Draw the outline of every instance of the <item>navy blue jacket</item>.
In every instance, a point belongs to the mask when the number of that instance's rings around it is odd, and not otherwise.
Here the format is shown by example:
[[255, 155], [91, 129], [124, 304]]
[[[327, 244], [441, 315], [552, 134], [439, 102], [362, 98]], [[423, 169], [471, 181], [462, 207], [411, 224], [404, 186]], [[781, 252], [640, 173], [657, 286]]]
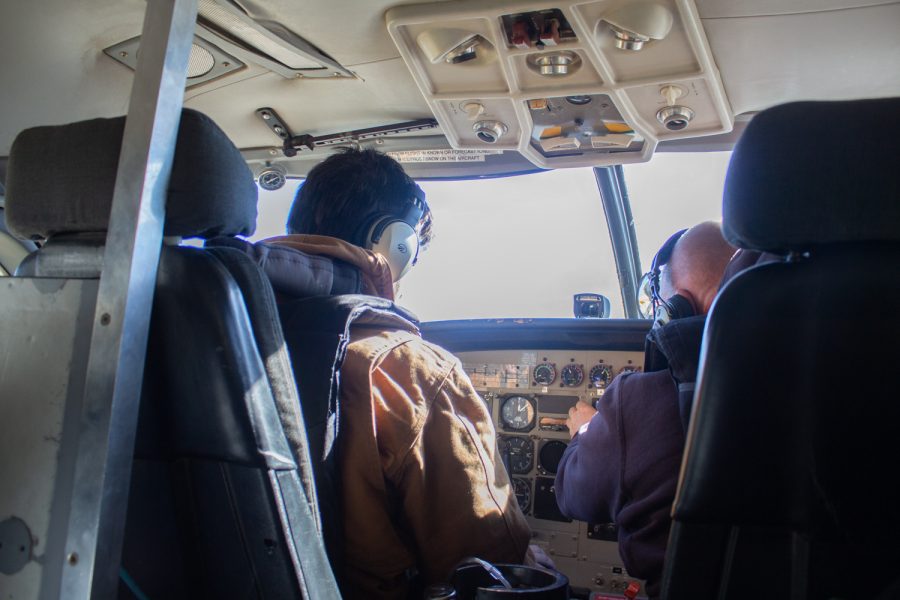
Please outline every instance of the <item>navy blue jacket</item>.
[[575, 436], [562, 457], [554, 485], [560, 510], [569, 517], [593, 523], [615, 522], [618, 526], [619, 552], [630, 575], [647, 580], [647, 593], [652, 597], [658, 594], [666, 545], [671, 522], [670, 513], [675, 494], [685, 437], [679, 414], [676, 387], [669, 370], [650, 373], [636, 373], [623, 375], [614, 380], [598, 403], [598, 411], [585, 432]]

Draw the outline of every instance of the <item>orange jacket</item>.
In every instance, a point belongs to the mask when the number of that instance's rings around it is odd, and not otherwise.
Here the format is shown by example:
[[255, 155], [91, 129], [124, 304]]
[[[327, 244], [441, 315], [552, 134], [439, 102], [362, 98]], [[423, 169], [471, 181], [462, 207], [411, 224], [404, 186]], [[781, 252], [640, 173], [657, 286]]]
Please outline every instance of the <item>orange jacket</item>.
[[[445, 580], [456, 563], [467, 556], [477, 556], [493, 562], [523, 563], [531, 533], [517, 502], [497, 450], [495, 430], [485, 406], [456, 358], [441, 348], [422, 340], [413, 323], [402, 328], [354, 326], [340, 375], [341, 415], [340, 453], [345, 534], [344, 591], [347, 598], [406, 598], [410, 574], [418, 572], [426, 584]], [[317, 236], [288, 236], [268, 241], [288, 245], [304, 252], [329, 255], [355, 264], [380, 296], [392, 298], [390, 285], [384, 283], [383, 258], [336, 239]]]

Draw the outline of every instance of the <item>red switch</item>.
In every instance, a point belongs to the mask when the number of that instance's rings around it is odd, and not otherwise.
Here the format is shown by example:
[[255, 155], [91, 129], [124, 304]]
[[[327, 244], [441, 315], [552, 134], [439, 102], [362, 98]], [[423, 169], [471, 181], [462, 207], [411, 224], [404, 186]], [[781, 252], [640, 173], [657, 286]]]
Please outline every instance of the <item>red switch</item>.
[[532, 43], [532, 32], [527, 21], [521, 19], [514, 22], [512, 26], [512, 32], [511, 41], [514, 46], [520, 49], [526, 49], [531, 47]]
[[559, 27], [559, 23], [556, 19], [552, 19], [544, 23], [543, 31], [540, 35], [540, 42], [547, 46], [554, 46], [558, 45], [560, 41]]
[[637, 581], [632, 581], [627, 586], [623, 593], [626, 598], [633, 600], [637, 595], [640, 590], [640, 585]]

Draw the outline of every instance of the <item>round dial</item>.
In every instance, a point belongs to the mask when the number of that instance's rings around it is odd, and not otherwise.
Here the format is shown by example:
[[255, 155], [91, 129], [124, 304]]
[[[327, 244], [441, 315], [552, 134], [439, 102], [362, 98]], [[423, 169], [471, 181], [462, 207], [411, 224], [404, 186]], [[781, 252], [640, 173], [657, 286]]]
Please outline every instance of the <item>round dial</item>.
[[624, 374], [638, 372], [640, 371], [640, 368], [635, 366], [627, 366], [623, 368], [622, 368], [619, 374]]
[[501, 452], [508, 457], [508, 466], [511, 474], [526, 474], [532, 470], [534, 458], [534, 442], [526, 437], [510, 436], [502, 439], [501, 444]]
[[565, 442], [557, 440], [545, 442], [541, 448], [539, 454], [539, 464], [544, 471], [549, 474], [556, 474], [561, 459], [567, 447]]
[[527, 513], [531, 502], [531, 485], [529, 479], [517, 478], [513, 478], [512, 481], [514, 492], [518, 503], [523, 513]]
[[582, 365], [573, 364], [569, 364], [561, 369], [560, 376], [561, 380], [564, 385], [570, 387], [576, 387], [580, 385], [584, 378], [584, 371]]
[[535, 407], [532, 400], [523, 396], [510, 396], [504, 402], [502, 406], [500, 415], [502, 424], [508, 429], [518, 431], [525, 431], [531, 429], [533, 425], [535, 417]]
[[551, 363], [542, 363], [533, 368], [533, 377], [536, 384], [546, 386], [551, 384], [555, 381], [557, 374], [555, 365]]
[[610, 382], [612, 378], [612, 368], [606, 365], [600, 365], [598, 364], [592, 368], [589, 374], [589, 379], [592, 387], [597, 388], [605, 388]]

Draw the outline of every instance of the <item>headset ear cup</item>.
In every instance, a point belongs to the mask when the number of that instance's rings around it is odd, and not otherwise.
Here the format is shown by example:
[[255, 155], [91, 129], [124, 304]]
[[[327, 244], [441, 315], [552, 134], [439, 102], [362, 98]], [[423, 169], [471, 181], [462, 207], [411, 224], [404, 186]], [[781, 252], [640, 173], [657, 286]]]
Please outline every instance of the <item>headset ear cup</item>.
[[688, 299], [682, 295], [676, 294], [668, 299], [660, 302], [657, 306], [654, 312], [654, 322], [653, 327], [659, 327], [664, 326], [674, 320], [695, 316], [694, 308]]
[[680, 294], [676, 294], [667, 300], [668, 305], [669, 303], [670, 317], [672, 320], [685, 318], [694, 316], [694, 310], [689, 300]]
[[371, 232], [368, 237], [369, 243], [367, 245], [369, 249], [385, 258], [391, 271], [393, 282], [397, 281], [407, 273], [416, 260], [419, 246], [418, 235], [415, 229], [403, 221], [395, 220], [382, 228], [378, 222], [372, 227], [373, 232], [377, 227], [382, 230], [377, 242], [371, 242], [372, 238]]

